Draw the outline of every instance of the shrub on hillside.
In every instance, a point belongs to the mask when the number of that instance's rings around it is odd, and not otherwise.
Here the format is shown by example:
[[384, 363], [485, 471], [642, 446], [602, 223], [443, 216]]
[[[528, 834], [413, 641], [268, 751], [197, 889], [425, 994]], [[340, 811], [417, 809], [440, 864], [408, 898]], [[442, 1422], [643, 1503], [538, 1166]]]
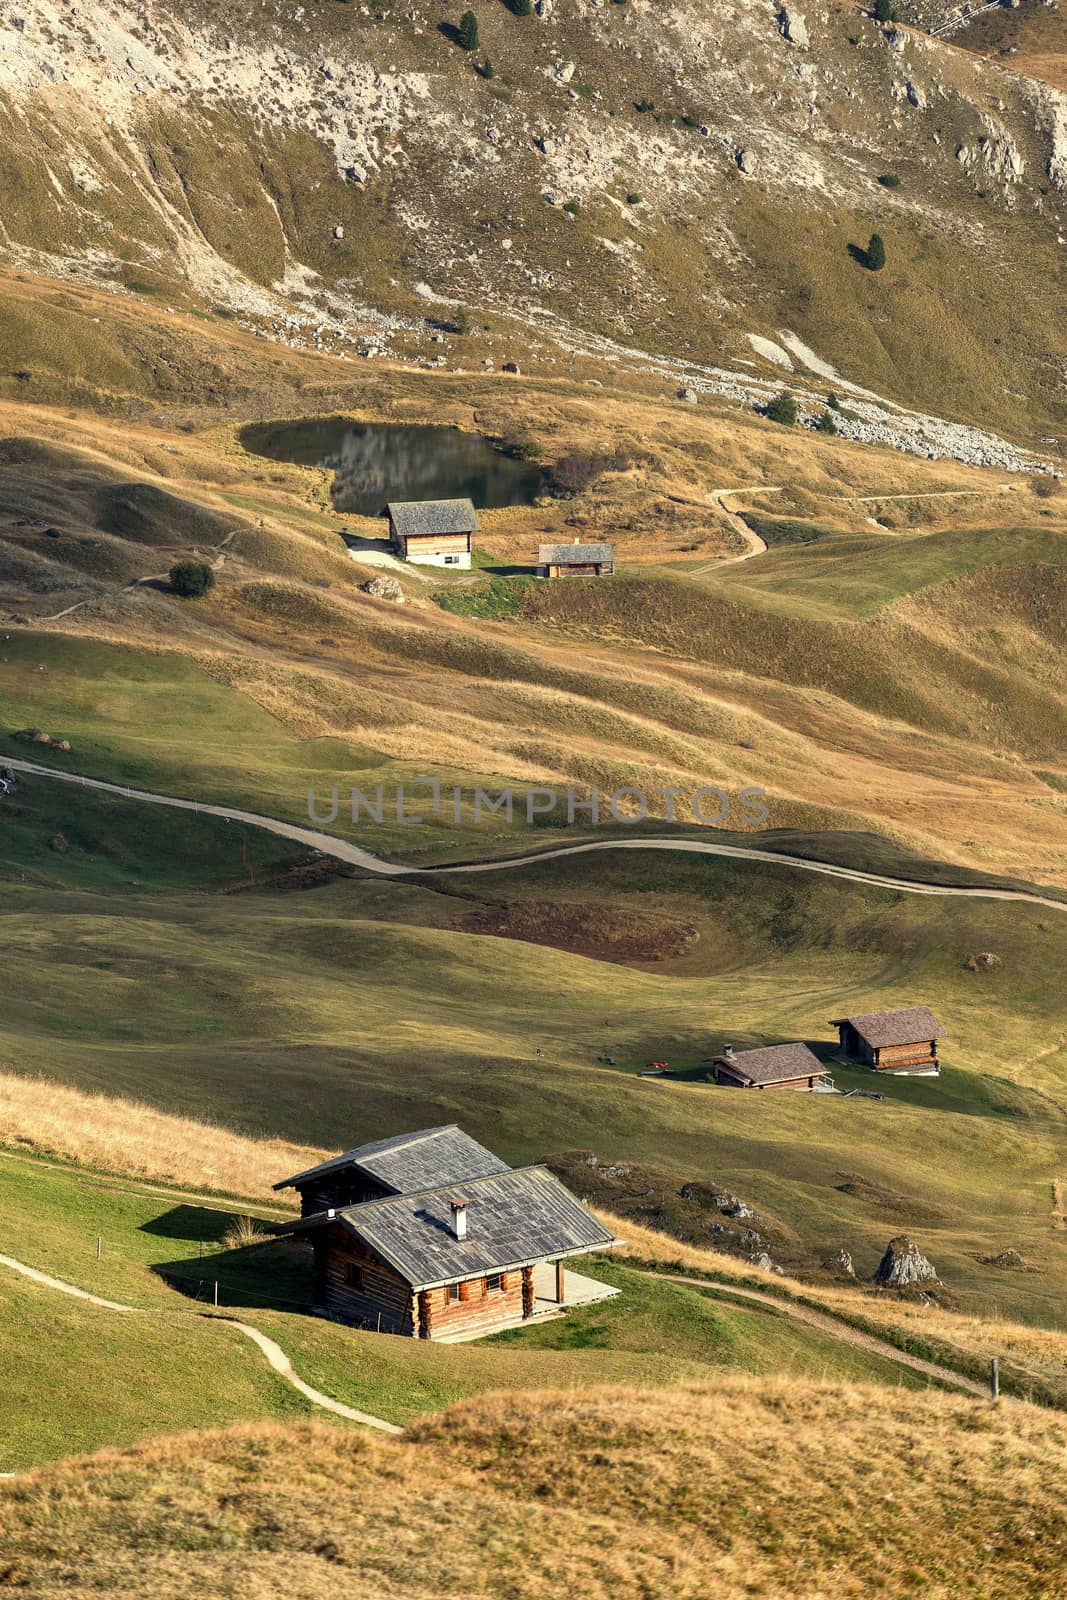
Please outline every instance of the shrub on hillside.
[[877, 181], [882, 186], [888, 188], [895, 188], [900, 186], [901, 181], [899, 175], [892, 173], [887, 173], [879, 176]]
[[499, 442], [499, 447], [503, 453], [516, 460], [527, 461], [539, 459], [542, 454], [542, 448], [538, 440], [529, 434], [516, 432], [504, 435]]
[[479, 46], [479, 35], [477, 19], [473, 11], [467, 10], [461, 18], [458, 30], [458, 42], [463, 49], [469, 52], [477, 50]]
[[561, 459], [551, 469], [549, 487], [552, 494], [559, 498], [573, 498], [587, 489], [607, 471], [627, 471], [632, 463], [623, 455], [601, 455], [590, 453], [578, 453]]
[[215, 585], [215, 574], [209, 563], [200, 560], [186, 559], [172, 566], [169, 573], [170, 584], [174, 592], [183, 598], [200, 598], [207, 594]]
[[882, 24], [893, 23], [897, 21], [897, 15], [891, 0], [874, 0], [872, 14], [875, 20]]
[[796, 402], [792, 395], [787, 392], [783, 391], [767, 404], [764, 414], [770, 420], [783, 425], [792, 426], [797, 423], [797, 411]]
[[838, 431], [837, 425], [831, 412], [828, 409], [821, 414], [816, 425], [817, 431], [829, 435], [837, 435]]
[[870, 238], [866, 253], [865, 263], [869, 271], [874, 272], [882, 271], [886, 263], [886, 253], [884, 243], [880, 235], [875, 233]]
[[1030, 491], [1040, 499], [1051, 499], [1061, 494], [1063, 487], [1063, 481], [1052, 473], [1045, 473], [1034, 477], [1030, 481]]
[[532, 0], [505, 0], [508, 7], [516, 16], [525, 17], [531, 15], [532, 11]]

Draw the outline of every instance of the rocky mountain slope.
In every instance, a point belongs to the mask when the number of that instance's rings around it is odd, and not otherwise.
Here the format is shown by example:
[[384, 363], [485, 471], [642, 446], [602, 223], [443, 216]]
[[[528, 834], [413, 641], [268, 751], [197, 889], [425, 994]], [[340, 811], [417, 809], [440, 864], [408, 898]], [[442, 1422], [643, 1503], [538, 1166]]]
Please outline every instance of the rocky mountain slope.
[[[526, 370], [567, 372], [581, 352], [604, 383], [620, 368], [657, 371], [750, 404], [787, 382], [803, 394], [853, 387], [855, 437], [896, 435], [913, 451], [1020, 465], [1012, 450], [983, 435], [939, 430], [935, 417], [993, 429], [1055, 461], [1064, 421], [1063, 255], [1067, 236], [1067, 99], [1053, 87], [903, 25], [880, 25], [855, 5], [822, 1], [780, 11], [764, 0], [664, 5], [651, 0], [543, 0], [525, 17], [495, 0], [479, 9], [480, 49], [465, 53], [454, 38], [461, 8], [414, 0], [403, 7], [275, 0], [242, 12], [205, 0], [180, 8], [109, 1], [5, 0], [0, 9], [0, 244], [7, 263], [230, 318], [289, 342], [450, 367], [518, 359]], [[33, 358], [14, 338], [0, 390], [33, 398]], [[888, 266], [876, 275], [859, 258], [873, 230], [886, 239]], [[919, 410], [908, 417], [875, 396]], [[474, 332], [454, 332], [461, 309]]]

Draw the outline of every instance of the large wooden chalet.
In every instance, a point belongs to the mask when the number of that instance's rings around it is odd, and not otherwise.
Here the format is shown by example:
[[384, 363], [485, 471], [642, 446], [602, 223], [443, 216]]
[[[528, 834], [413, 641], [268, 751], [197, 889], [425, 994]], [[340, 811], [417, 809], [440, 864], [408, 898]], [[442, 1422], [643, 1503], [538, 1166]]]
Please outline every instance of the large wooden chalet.
[[387, 507], [391, 539], [400, 557], [414, 564], [467, 569], [471, 567], [472, 535], [479, 527], [476, 511], [470, 498], [389, 503]]
[[796, 1042], [736, 1052], [729, 1046], [712, 1061], [716, 1083], [723, 1086], [763, 1089], [787, 1089], [813, 1091], [832, 1088], [828, 1071], [804, 1043]]
[[938, 1042], [944, 1032], [931, 1011], [925, 1005], [834, 1019], [831, 1024], [839, 1029], [841, 1056], [860, 1062], [876, 1071], [908, 1075], [939, 1075]]
[[[314, 1251], [313, 1302], [318, 1312], [348, 1324], [425, 1339], [462, 1340], [523, 1323], [541, 1310], [559, 1310], [566, 1304], [565, 1259], [614, 1245], [614, 1236], [542, 1165], [512, 1169], [453, 1124], [366, 1144], [276, 1184], [277, 1190], [295, 1186], [301, 1196], [301, 1218], [278, 1231], [307, 1239]], [[534, 1273], [545, 1279], [550, 1287], [538, 1289]]]

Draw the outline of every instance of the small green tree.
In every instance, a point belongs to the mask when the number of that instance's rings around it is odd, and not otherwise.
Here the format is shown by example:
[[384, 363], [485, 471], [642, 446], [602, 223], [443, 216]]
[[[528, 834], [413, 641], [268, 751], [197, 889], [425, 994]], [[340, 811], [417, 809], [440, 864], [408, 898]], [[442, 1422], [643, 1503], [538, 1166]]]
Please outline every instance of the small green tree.
[[886, 263], [886, 253], [884, 243], [880, 235], [876, 233], [871, 236], [867, 249], [865, 263], [870, 272], [877, 272], [882, 270]]
[[768, 403], [764, 413], [768, 419], [780, 424], [793, 427], [797, 421], [797, 409], [795, 400], [789, 392], [783, 391]]
[[532, 0], [508, 0], [510, 8], [514, 14], [521, 17], [525, 17], [531, 15], [532, 11]]
[[486, 56], [480, 70], [481, 75], [484, 79], [489, 80], [495, 77], [495, 70], [492, 62], [490, 58]]
[[471, 325], [469, 316], [465, 309], [461, 309], [454, 318], [453, 323], [453, 331], [458, 335], [464, 336], [470, 333]]
[[468, 10], [463, 15], [460, 21], [458, 32], [458, 41], [463, 49], [469, 52], [477, 50], [479, 46], [478, 20], [472, 10]]
[[882, 24], [895, 23], [897, 19], [896, 12], [891, 0], [874, 0], [872, 14], [875, 20]]
[[817, 423], [817, 431], [829, 435], [837, 435], [838, 431], [836, 422], [831, 412], [828, 410], [822, 413]]
[[826, 405], [833, 411], [840, 411], [841, 408], [839, 399], [835, 392], [829, 392], [826, 397]]
[[187, 559], [178, 562], [171, 567], [169, 574], [171, 586], [174, 592], [183, 598], [200, 598], [213, 588], [216, 580], [214, 571], [208, 562], [194, 559]]

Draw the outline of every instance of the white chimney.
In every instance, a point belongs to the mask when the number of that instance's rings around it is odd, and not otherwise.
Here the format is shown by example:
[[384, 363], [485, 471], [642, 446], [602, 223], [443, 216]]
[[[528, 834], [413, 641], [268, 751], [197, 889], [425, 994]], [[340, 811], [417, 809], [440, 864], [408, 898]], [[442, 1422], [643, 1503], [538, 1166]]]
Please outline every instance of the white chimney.
[[467, 1202], [465, 1198], [459, 1197], [453, 1197], [450, 1202], [452, 1217], [452, 1229], [454, 1237], [460, 1241], [466, 1240], [467, 1234]]
[[726, 1059], [733, 1059], [735, 1053], [732, 1045], [726, 1045], [723, 1054]]

